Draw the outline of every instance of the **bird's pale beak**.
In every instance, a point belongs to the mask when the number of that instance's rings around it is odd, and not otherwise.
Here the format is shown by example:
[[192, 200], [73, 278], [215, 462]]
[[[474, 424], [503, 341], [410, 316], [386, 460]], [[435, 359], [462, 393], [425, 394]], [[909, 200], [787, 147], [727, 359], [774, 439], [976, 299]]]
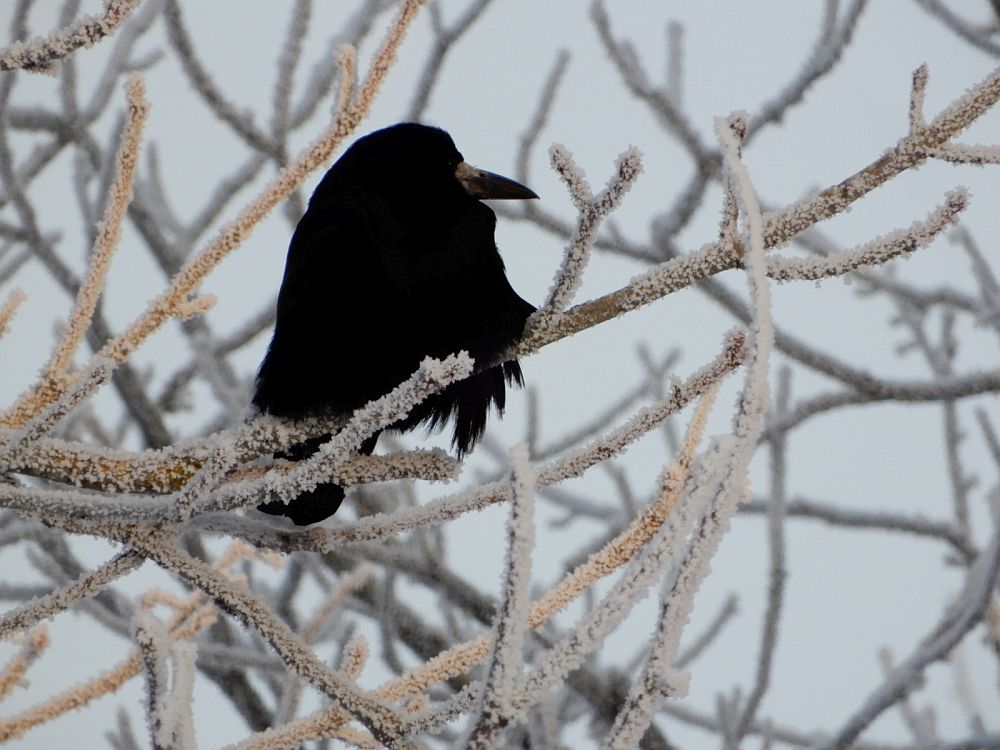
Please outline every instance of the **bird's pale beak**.
[[456, 177], [465, 190], [472, 196], [482, 199], [537, 199], [538, 197], [531, 189], [513, 180], [500, 175], [476, 168], [463, 161], [459, 163], [455, 170]]

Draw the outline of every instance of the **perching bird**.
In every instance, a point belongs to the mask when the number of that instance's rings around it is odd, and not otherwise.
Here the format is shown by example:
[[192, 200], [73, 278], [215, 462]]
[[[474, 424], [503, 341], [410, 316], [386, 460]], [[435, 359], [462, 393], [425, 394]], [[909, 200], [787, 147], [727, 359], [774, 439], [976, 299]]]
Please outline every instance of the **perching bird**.
[[[445, 130], [404, 122], [369, 134], [355, 142], [323, 177], [292, 237], [278, 299], [275, 332], [258, 374], [253, 402], [262, 412], [293, 418], [316, 415], [345, 415], [389, 391], [412, 374], [425, 356], [440, 358], [465, 349], [479, 366], [492, 360], [520, 336], [534, 307], [512, 290], [494, 240], [496, 216], [480, 199], [537, 198], [534, 192], [513, 180], [469, 166]], [[470, 451], [483, 433], [491, 407], [503, 413], [506, 384], [523, 385], [520, 365], [514, 360], [478, 372], [426, 400], [390, 429], [406, 431], [423, 424], [434, 427], [453, 421], [452, 444], [460, 456]], [[276, 500], [258, 506], [265, 513], [287, 516], [299, 526], [320, 521], [336, 512], [344, 496], [342, 487], [327, 483], [284, 504]], [[281, 457], [300, 461], [315, 452], [328, 435], [296, 445]], [[377, 433], [359, 447], [365, 454], [374, 451]]]

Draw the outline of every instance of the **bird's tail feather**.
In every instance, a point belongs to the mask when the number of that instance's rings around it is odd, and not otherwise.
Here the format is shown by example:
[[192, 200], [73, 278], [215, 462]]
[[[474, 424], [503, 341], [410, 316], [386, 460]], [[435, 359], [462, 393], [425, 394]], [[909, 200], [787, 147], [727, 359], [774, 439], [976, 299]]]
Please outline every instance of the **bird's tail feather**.
[[474, 374], [464, 380], [452, 384], [439, 393], [427, 399], [413, 410], [407, 418], [392, 427], [402, 431], [411, 429], [423, 422], [432, 430], [454, 418], [452, 445], [460, 457], [470, 452], [484, 433], [490, 409], [494, 407], [501, 416], [505, 408], [506, 384], [523, 386], [522, 370], [516, 361], [511, 361]]

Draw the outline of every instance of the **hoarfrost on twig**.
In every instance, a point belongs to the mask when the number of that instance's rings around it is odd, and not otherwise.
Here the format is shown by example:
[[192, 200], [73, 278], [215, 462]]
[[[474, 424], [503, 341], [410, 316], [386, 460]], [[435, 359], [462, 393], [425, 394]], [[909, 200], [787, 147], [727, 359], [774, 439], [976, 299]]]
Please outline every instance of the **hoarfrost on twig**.
[[488, 659], [479, 709], [469, 732], [467, 744], [470, 749], [492, 748], [501, 736], [513, 713], [515, 684], [523, 669], [523, 650], [530, 605], [531, 559], [534, 542], [534, 508], [535, 476], [526, 447], [522, 443], [511, 450], [510, 502], [511, 508], [507, 525], [507, 549], [500, 605], [495, 619], [492, 650]]
[[70, 26], [54, 31], [46, 38], [37, 37], [26, 41], [18, 41], [0, 49], [0, 72], [15, 70], [19, 68], [51, 73], [56, 62], [82, 47], [89, 47], [115, 32], [132, 14], [143, 0], [105, 0], [105, 9], [103, 15], [95, 18], [85, 16]]

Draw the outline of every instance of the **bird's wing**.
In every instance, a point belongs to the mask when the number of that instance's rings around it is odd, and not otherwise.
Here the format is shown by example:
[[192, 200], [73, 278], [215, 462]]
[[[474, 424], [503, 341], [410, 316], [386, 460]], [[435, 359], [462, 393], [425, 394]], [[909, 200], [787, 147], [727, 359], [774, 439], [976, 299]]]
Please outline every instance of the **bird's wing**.
[[409, 333], [400, 330], [398, 310], [386, 308], [386, 299], [393, 302], [389, 307], [398, 309], [402, 293], [384, 273], [382, 258], [391, 242], [391, 229], [385, 221], [377, 228], [356, 211], [328, 210], [322, 213], [310, 210], [301, 220], [291, 240], [278, 302], [274, 335], [259, 372], [254, 403], [272, 413], [298, 417], [322, 408], [337, 412], [349, 411], [384, 393], [411, 373], [415, 366], [387, 367], [399, 358], [390, 354]]

